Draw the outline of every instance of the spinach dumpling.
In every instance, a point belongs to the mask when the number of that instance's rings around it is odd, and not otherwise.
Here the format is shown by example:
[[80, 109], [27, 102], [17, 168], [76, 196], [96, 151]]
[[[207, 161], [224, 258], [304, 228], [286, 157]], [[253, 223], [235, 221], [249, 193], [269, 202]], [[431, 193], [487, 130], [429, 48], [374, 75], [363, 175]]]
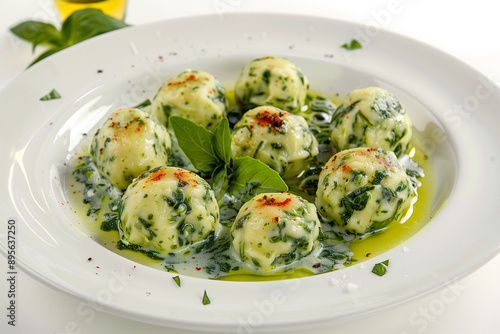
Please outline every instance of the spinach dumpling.
[[377, 148], [362, 147], [339, 152], [330, 159], [320, 173], [316, 200], [315, 202], [319, 212], [327, 221], [356, 236], [363, 236], [383, 230], [393, 221], [399, 221], [412, 204], [416, 194], [415, 190], [405, 171], [393, 152]]

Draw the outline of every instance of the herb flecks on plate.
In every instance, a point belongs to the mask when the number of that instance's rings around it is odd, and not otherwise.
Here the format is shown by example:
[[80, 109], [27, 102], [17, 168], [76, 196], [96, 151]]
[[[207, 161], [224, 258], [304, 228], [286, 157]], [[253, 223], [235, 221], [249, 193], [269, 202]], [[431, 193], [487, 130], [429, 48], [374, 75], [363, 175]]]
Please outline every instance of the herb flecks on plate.
[[345, 43], [341, 45], [341, 47], [347, 50], [354, 50], [362, 48], [362, 47], [361, 43], [357, 40], [356, 39], [352, 39], [349, 43]]
[[211, 303], [211, 302], [207, 294], [206, 290], [205, 289], [202, 301], [203, 305], [207, 305]]
[[175, 276], [171, 278], [174, 280], [178, 287], [181, 287], [181, 281], [179, 276]]
[[386, 274], [388, 269], [389, 264], [389, 260], [387, 260], [383, 261], [383, 262], [375, 264], [371, 272], [379, 276], [382, 276]]
[[57, 90], [56, 89], [52, 89], [49, 93], [45, 95], [40, 98], [40, 101], [46, 101], [50, 100], [57, 99], [61, 98], [61, 96]]

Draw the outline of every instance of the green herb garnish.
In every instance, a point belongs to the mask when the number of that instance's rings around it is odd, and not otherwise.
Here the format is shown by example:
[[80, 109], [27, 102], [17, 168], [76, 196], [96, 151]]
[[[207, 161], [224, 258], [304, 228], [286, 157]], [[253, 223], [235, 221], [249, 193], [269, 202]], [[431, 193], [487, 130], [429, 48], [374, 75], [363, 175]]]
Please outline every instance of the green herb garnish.
[[389, 261], [390, 260], [387, 260], [380, 263], [375, 264], [372, 270], [372, 273], [377, 274], [375, 275], [381, 276], [385, 275], [388, 269]]
[[211, 302], [207, 294], [206, 290], [205, 289], [202, 301], [203, 305], [207, 305], [211, 303]]
[[214, 142], [217, 140], [214, 134], [205, 128], [181, 117], [175, 116], [170, 116], [169, 121], [175, 133], [179, 146], [196, 169], [204, 173], [210, 173], [219, 165], [224, 162], [215, 151], [215, 146], [220, 146]]
[[169, 120], [181, 149], [196, 169], [202, 173], [211, 176], [212, 185], [219, 200], [226, 192], [241, 200], [247, 200], [260, 193], [269, 192], [287, 191], [288, 187], [276, 171], [258, 160], [248, 157], [231, 158], [231, 140], [228, 119], [224, 118], [213, 132], [186, 119], [172, 115]]
[[[240, 157], [233, 160], [233, 172], [231, 182], [228, 189], [229, 193], [245, 201], [256, 195], [261, 193], [268, 192], [287, 191], [288, 187], [278, 173], [259, 160], [248, 157]], [[245, 198], [247, 194], [250, 198]]]
[[181, 287], [181, 283], [180, 278], [179, 276], [174, 276], [176, 277], [172, 277], [172, 278], [178, 286], [179, 287]]
[[51, 24], [37, 21], [25, 21], [11, 28], [10, 31], [20, 38], [32, 43], [33, 52], [38, 45], [44, 45], [49, 47], [28, 66], [30, 66], [51, 55], [68, 47], [90, 38], [104, 33], [129, 26], [121, 20], [118, 20], [105, 14], [99, 9], [88, 8], [76, 11], [72, 14], [64, 21], [60, 30]]
[[230, 163], [231, 157], [231, 138], [228, 119], [224, 117], [214, 131], [214, 138], [213, 143], [215, 152], [220, 161], [226, 164]]
[[143, 109], [144, 108], [152, 105], [152, 103], [150, 99], [146, 99], [146, 100], [135, 106], [133, 108], [139, 109]]
[[110, 212], [112, 213], [108, 213], [104, 214], [104, 221], [101, 223], [101, 227], [100, 227], [102, 231], [118, 231], [118, 223], [119, 219], [118, 217], [118, 213], [114, 212]]
[[350, 43], [345, 43], [341, 45], [341, 47], [347, 50], [354, 50], [362, 48], [362, 46], [358, 40], [354, 39], [352, 39]]
[[57, 99], [61, 98], [61, 96], [56, 89], [52, 89], [49, 93], [45, 95], [40, 98], [40, 101], [46, 101], [50, 100]]

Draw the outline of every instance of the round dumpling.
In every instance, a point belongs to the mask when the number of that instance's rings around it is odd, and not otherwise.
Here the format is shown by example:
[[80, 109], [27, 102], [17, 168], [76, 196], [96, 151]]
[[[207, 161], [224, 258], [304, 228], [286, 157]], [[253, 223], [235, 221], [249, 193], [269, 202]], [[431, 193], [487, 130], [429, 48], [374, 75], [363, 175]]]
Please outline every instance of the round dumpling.
[[235, 95], [237, 100], [245, 111], [258, 106], [271, 105], [290, 112], [298, 112], [304, 104], [307, 92], [309, 86], [308, 81], [298, 66], [290, 60], [280, 57], [263, 57], [254, 60], [247, 64], [241, 71], [235, 83]]
[[284, 177], [294, 176], [298, 174], [311, 159], [318, 154], [318, 143], [314, 136], [310, 131], [307, 123], [303, 117], [289, 113], [277, 108], [268, 106], [263, 106], [247, 111], [234, 127], [232, 134], [232, 155], [234, 158], [238, 157], [249, 156], [257, 159], [268, 165]]
[[148, 170], [155, 167], [166, 165], [171, 148], [171, 139], [165, 127], [158, 123], [156, 119], [147, 113], [139, 109], [120, 109], [112, 114], [95, 133], [90, 146], [90, 154], [101, 175], [107, 178], [110, 183], [121, 190], [125, 189], [135, 177]]
[[341, 102], [333, 116], [331, 137], [334, 144], [338, 150], [343, 150], [362, 146], [369, 147], [379, 147], [387, 150], [394, 151], [397, 156], [406, 151], [412, 136], [412, 124], [409, 116], [397, 98], [389, 92], [380, 88], [374, 87], [367, 88], [356, 90], [347, 95]]
[[213, 192], [207, 182], [194, 173], [183, 169], [171, 167], [160, 167], [143, 173], [127, 188], [119, 207], [119, 229], [121, 238], [125, 243], [137, 245], [146, 250], [155, 251], [163, 254], [181, 250], [192, 244], [205, 239], [209, 236], [217, 234], [219, 227], [219, 208]]
[[230, 232], [233, 246], [240, 258], [256, 269], [267, 270], [273, 270], [280, 266], [288, 264], [303, 257], [311, 252], [318, 243], [318, 236], [320, 232], [320, 225], [315, 206], [300, 197], [287, 193], [267, 193], [257, 195], [241, 207]]
[[160, 89], [155, 96], [151, 108], [151, 112], [162, 124], [166, 125], [168, 121], [169, 116], [179, 116], [190, 120], [195, 123], [211, 130], [214, 129], [227, 112], [228, 104], [224, 88], [214, 76], [206, 72], [188, 69], [176, 76], [169, 79]]
[[333, 156], [326, 164], [319, 177], [316, 205], [321, 215], [327, 220], [340, 227], [346, 232], [360, 236], [376, 232], [385, 228], [393, 221], [398, 221], [411, 205], [416, 194], [413, 186], [403, 168], [392, 151], [375, 148], [361, 147], [342, 151]]

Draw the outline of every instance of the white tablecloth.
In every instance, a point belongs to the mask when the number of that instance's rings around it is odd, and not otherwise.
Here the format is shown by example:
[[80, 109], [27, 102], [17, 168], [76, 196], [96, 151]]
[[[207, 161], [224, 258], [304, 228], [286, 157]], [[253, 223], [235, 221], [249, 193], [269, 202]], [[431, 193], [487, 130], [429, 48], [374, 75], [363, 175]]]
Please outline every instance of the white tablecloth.
[[[169, 18], [220, 12], [267, 12], [298, 13], [338, 18], [364, 24], [370, 24], [420, 40], [448, 52], [479, 70], [498, 84], [500, 80], [500, 19], [500, 2], [492, 0], [443, 0], [439, 1], [425, 0], [406, 1], [402, 0], [315, 1], [203, 0], [168, 1], [164, 0], [129, 0], [126, 22], [137, 25]], [[458, 282], [439, 291], [391, 310], [381, 312], [358, 321], [313, 330], [317, 333], [500, 333], [500, 269], [500, 256], [496, 256], [482, 268]], [[0, 272], [5, 273], [0, 278], [0, 319], [0, 333], [149, 333], [191, 333], [195, 332], [159, 327], [120, 318], [104, 313], [97, 313], [93, 319], [79, 313], [79, 301], [40, 283], [23, 272], [18, 272], [16, 298], [17, 308], [16, 327], [7, 325], [8, 290], [6, 258], [0, 256]], [[29, 19], [57, 22], [57, 17], [51, 0], [24, 0], [12, 1], [2, 0], [3, 5], [0, 14], [0, 89], [20, 74], [33, 58], [30, 45], [19, 40], [9, 32], [8, 28], [21, 21]], [[301, 331], [292, 333], [309, 333], [313, 331]], [[491, 217], [499, 223], [499, 217]], [[0, 110], [7, 114], [10, 110]], [[0, 228], [6, 228], [5, 224], [1, 224]], [[7, 217], [1, 217], [3, 223]]]

